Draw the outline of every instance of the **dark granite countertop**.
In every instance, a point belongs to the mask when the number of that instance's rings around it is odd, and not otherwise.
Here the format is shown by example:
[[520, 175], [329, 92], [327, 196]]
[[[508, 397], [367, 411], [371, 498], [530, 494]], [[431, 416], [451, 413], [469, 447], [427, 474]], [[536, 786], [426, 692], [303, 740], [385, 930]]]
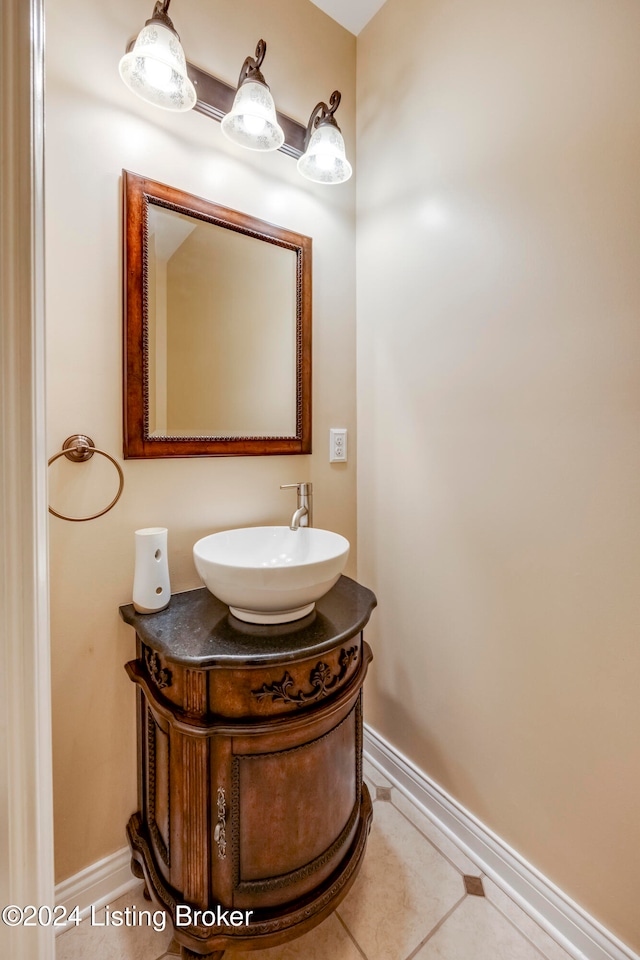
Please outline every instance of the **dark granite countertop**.
[[367, 623], [377, 602], [374, 593], [343, 575], [333, 588], [318, 601], [313, 612], [300, 620], [280, 625], [258, 625], [245, 623], [230, 614], [228, 606], [211, 594], [205, 587], [172, 595], [169, 606], [163, 611], [153, 614], [138, 614], [131, 603], [120, 607], [120, 613], [124, 621], [134, 627], [143, 642], [169, 661], [185, 664], [196, 664], [200, 667], [256, 666], [267, 663], [276, 663], [307, 655], [313, 656], [359, 633]]

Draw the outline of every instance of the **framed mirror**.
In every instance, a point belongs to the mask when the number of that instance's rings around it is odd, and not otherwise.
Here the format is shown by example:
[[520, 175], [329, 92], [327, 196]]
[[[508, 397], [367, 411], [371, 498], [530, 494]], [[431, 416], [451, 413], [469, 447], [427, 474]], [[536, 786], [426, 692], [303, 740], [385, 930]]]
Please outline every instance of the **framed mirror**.
[[124, 221], [124, 458], [303, 454], [311, 452], [311, 269], [312, 239], [123, 170]]

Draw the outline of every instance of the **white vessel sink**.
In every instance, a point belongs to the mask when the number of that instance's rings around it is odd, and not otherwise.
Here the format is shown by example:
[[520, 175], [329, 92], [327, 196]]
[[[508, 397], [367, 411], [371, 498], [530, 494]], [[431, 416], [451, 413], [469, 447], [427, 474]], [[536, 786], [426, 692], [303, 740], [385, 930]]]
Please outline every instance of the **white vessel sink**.
[[229, 605], [231, 613], [243, 621], [264, 624], [289, 622], [303, 617], [313, 610], [316, 601], [334, 585], [343, 571], [349, 552], [349, 541], [340, 535], [326, 530], [304, 527], [294, 530], [284, 525], [235, 529], [212, 534], [199, 540], [193, 548], [195, 566], [203, 582], [214, 595]]

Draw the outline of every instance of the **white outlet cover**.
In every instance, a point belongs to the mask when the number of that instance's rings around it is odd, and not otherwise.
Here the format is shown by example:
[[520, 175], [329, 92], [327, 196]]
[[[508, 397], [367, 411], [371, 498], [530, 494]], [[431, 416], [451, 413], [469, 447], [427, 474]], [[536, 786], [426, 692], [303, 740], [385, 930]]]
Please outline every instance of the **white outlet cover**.
[[329, 462], [347, 462], [347, 428], [330, 428]]

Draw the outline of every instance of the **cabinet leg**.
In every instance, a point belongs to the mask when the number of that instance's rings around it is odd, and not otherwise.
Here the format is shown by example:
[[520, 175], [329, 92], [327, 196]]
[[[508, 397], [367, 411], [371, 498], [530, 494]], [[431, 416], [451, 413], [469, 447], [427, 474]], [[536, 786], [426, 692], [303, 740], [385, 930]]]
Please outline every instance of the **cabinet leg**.
[[181, 960], [222, 960], [225, 951], [216, 951], [203, 956], [195, 953], [185, 946], [182, 946]]
[[[138, 879], [144, 879], [144, 873], [142, 868], [138, 862], [133, 857], [130, 864], [131, 870], [134, 876]], [[145, 881], [143, 889], [143, 895], [145, 900], [151, 901], [151, 897], [146, 883]]]

